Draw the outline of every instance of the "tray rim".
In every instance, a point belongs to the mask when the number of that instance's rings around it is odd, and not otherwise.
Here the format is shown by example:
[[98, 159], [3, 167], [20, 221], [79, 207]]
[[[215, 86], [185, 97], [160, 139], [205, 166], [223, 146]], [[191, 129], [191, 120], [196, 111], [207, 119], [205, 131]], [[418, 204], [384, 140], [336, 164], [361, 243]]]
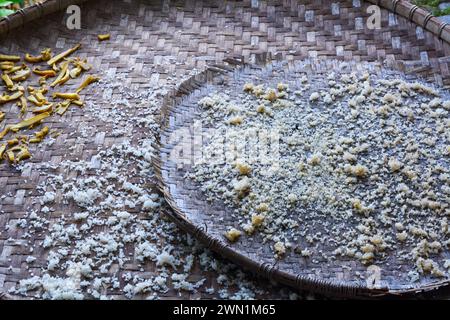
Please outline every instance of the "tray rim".
[[[438, 39], [450, 44], [450, 24], [443, 21], [431, 13], [426, 11], [418, 6], [403, 0], [357, 0], [355, 1], [367, 2], [376, 5], [405, 18], [435, 35]], [[71, 5], [81, 4], [88, 1], [96, 1], [94, 0], [47, 0], [44, 2], [39, 2], [27, 7], [18, 10], [14, 13], [0, 19], [0, 39], [8, 34], [13, 30], [20, 27], [24, 27], [32, 21], [64, 9]]]

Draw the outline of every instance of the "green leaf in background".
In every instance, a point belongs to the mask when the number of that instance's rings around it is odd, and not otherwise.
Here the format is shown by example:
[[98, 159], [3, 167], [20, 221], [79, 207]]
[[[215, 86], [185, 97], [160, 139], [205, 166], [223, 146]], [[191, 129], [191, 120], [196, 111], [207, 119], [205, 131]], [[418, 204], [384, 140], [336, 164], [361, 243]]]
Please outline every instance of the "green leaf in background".
[[8, 6], [14, 4], [22, 4], [23, 2], [23, 0], [0, 0], [0, 7], [3, 7]]
[[450, 13], [450, 8], [449, 8], [442, 10], [438, 8], [439, 4], [444, 1], [436, 0], [413, 0], [412, 2], [417, 5], [422, 7], [432, 12], [434, 16], [438, 16], [449, 15]]
[[0, 0], [0, 7], [5, 7], [10, 5], [14, 3], [10, 1], [2, 1]]
[[0, 5], [2, 5], [3, 6], [6, 2], [7, 4], [7, 5], [15, 3], [16, 4], [22, 4], [23, 2], [23, 0], [0, 0]]
[[6, 9], [0, 9], [0, 17], [4, 17], [9, 15], [15, 12], [14, 10]]
[[3, 17], [7, 16], [15, 12], [16, 11], [6, 8], [7, 7], [13, 4], [23, 4], [23, 0], [0, 0], [0, 18]]

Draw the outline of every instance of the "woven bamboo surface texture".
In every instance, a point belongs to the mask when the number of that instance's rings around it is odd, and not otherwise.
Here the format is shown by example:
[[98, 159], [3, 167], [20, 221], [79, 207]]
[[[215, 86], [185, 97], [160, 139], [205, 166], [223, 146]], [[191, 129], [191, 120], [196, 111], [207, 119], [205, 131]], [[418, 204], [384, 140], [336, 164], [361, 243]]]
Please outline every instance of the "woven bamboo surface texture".
[[[5, 293], [18, 286], [19, 281], [46, 274], [59, 279], [67, 278], [67, 262], [79, 262], [73, 256], [75, 240], [71, 245], [55, 241], [48, 249], [43, 247], [46, 237], [56, 232], [54, 226], [81, 225], [73, 215], [82, 210], [71, 199], [66, 199], [63, 190], [57, 189], [55, 202], [47, 205], [40, 201], [43, 193], [39, 186], [59, 175], [65, 181], [90, 177], [100, 178], [107, 173], [98, 168], [98, 154], [128, 141], [132, 147], [141, 148], [146, 140], [157, 134], [157, 117], [164, 95], [182, 81], [204, 69], [207, 65], [238, 57], [252, 62], [256, 54], [268, 52], [277, 59], [298, 60], [310, 57], [321, 57], [360, 61], [384, 61], [406, 71], [412, 71], [444, 85], [449, 83], [449, 45], [405, 18], [382, 9], [382, 30], [367, 30], [360, 25], [368, 15], [366, 9], [371, 3], [356, 0], [338, 2], [325, 0], [319, 1], [149, 1], [128, 0], [124, 1], [88, 1], [81, 6], [82, 30], [68, 30], [65, 24], [67, 15], [62, 11], [28, 23], [24, 29], [17, 29], [1, 41], [1, 53], [35, 53], [46, 46], [61, 51], [77, 43], [84, 45], [77, 55], [87, 58], [95, 67], [96, 73], [105, 78], [105, 85], [92, 87], [84, 98], [92, 102], [85, 110], [73, 109], [65, 117], [50, 121], [51, 127], [62, 130], [62, 134], [51, 144], [35, 150], [33, 159], [25, 167], [13, 168], [6, 164], [0, 164], [0, 183], [2, 187], [0, 202], [0, 287]], [[115, 298], [134, 297], [192, 298], [233, 297], [280, 298], [294, 297], [289, 291], [263, 280], [250, 277], [192, 242], [185, 234], [163, 219], [154, 219], [138, 207], [125, 209], [135, 215], [135, 221], [126, 232], [134, 232], [137, 226], [145, 229], [144, 238], [150, 239], [160, 251], [170, 247], [180, 259], [181, 265], [163, 267], [149, 254], [140, 262], [137, 249], [144, 241], [141, 237], [127, 242], [116, 251], [129, 258], [102, 265], [97, 250], [93, 250], [94, 259], [93, 270], [97, 281], [87, 279], [88, 284], [79, 290], [86, 297], [106, 296]], [[130, 152], [128, 148], [101, 156], [117, 166], [133, 182], [149, 190], [156, 189], [154, 176], [148, 171], [142, 176], [142, 155]], [[172, 275], [181, 273], [192, 255], [194, 262], [187, 279], [190, 284], [206, 279], [196, 290], [179, 290], [185, 283]], [[104, 223], [76, 236], [77, 240], [117, 232]], [[66, 161], [92, 163], [88, 170], [77, 170]], [[155, 285], [155, 276], [163, 274], [167, 279], [167, 290]], [[101, 33], [111, 33], [111, 41], [97, 43], [96, 36]], [[34, 210], [42, 223], [25, 223]], [[437, 27], [435, 33], [444, 37], [448, 34]], [[49, 264], [56, 260], [58, 267], [49, 271]], [[99, 213], [100, 219], [112, 214], [106, 211]], [[237, 288], [236, 283], [243, 283], [246, 290]], [[13, 298], [22, 297], [12, 291]]]

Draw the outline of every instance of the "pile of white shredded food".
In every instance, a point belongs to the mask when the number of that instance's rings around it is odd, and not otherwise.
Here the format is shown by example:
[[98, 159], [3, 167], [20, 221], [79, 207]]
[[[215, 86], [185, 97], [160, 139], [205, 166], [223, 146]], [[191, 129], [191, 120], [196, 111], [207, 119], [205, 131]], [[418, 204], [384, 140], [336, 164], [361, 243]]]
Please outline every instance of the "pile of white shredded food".
[[[394, 73], [371, 75], [363, 70], [358, 72], [319, 74], [297, 74], [292, 81], [274, 72], [269, 79], [258, 79], [241, 85], [236, 90], [224, 87], [213, 92], [199, 101], [202, 125], [212, 127], [203, 148], [204, 159], [186, 175], [201, 185], [201, 189], [209, 200], [222, 201], [233, 210], [236, 223], [231, 225], [224, 236], [231, 242], [239, 241], [240, 237], [260, 234], [278, 259], [291, 253], [314, 262], [319, 260], [352, 259], [367, 265], [385, 262], [392, 258], [410, 266], [409, 278], [417, 281], [421, 275], [447, 278], [450, 264], [447, 253], [450, 244], [448, 223], [450, 187], [449, 163], [450, 159], [450, 102], [442, 91], [419, 82], [406, 82]], [[277, 148], [268, 147], [259, 153], [258, 148], [271, 139], [279, 144]]]
[[[161, 213], [165, 206], [161, 196], [154, 191], [155, 182], [151, 158], [155, 152], [152, 146], [153, 136], [158, 130], [159, 102], [166, 92], [181, 79], [167, 77], [167, 86], [161, 87], [158, 83], [148, 91], [131, 90], [126, 84], [125, 75], [112, 73], [103, 75], [97, 89], [102, 89], [103, 98], [110, 103], [87, 102], [85, 113], [87, 117], [74, 124], [73, 133], [67, 138], [75, 140], [65, 151], [64, 160], [58, 164], [43, 162], [36, 163], [28, 162], [15, 167], [24, 178], [37, 174], [42, 178], [33, 197], [24, 204], [24, 215], [20, 220], [15, 219], [2, 226], [0, 232], [21, 235], [7, 239], [4, 246], [15, 246], [28, 253], [25, 267], [22, 263], [19, 268], [11, 263], [10, 273], [21, 272], [21, 280], [9, 290], [10, 294], [36, 298], [53, 299], [158, 299], [162, 296], [201, 297], [232, 299], [251, 299], [271, 293], [279, 297], [297, 299], [298, 295], [287, 290], [269, 285], [264, 286], [233, 265], [219, 259], [188, 235], [182, 232]], [[73, 155], [88, 147], [93, 148], [92, 155], [78, 160]], [[16, 194], [11, 193], [0, 195], [0, 203], [19, 197], [20, 189]], [[50, 136], [44, 143], [51, 146], [56, 140]], [[103, 141], [116, 137], [111, 147]], [[206, 278], [209, 274], [215, 274], [213, 283]], [[100, 124], [93, 126], [92, 118], [96, 118]], [[142, 105], [136, 105], [136, 101], [142, 101]], [[0, 216], [7, 213], [0, 210]], [[143, 134], [139, 135], [139, 130], [144, 130]]]

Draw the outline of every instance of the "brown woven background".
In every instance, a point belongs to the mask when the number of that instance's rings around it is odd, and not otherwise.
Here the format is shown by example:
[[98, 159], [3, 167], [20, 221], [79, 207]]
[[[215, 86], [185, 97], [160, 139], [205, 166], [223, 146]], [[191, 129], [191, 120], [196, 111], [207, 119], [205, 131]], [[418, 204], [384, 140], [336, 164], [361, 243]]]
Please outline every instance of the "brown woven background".
[[[83, 27], [81, 31], [71, 31], [66, 28], [63, 13], [57, 13], [29, 23], [23, 31], [16, 31], [1, 42], [1, 51], [13, 53], [34, 52], [43, 47], [64, 48], [79, 42], [84, 44], [80, 55], [88, 58], [100, 71], [114, 68], [115, 72], [127, 75], [127, 85], [134, 89], [145, 90], [149, 88], [149, 79], [154, 79], [165, 86], [168, 75], [183, 79], [194, 70], [200, 70], [210, 63], [219, 63], [229, 57], [242, 57], [247, 61], [252, 61], [255, 54], [266, 52], [286, 60], [296, 60], [308, 57], [329, 57], [359, 61], [385, 61], [401, 69], [415, 72], [444, 84], [449, 84], [449, 45], [437, 39], [435, 35], [417, 28], [417, 25], [404, 18], [383, 10], [382, 30], [359, 29], [360, 18], [368, 17], [365, 9], [369, 4], [362, 1], [339, 1], [339, 14], [333, 14], [331, 8], [332, 1], [245, 1], [241, 2], [223, 1], [129, 1], [89, 1], [82, 6], [83, 18]], [[10, 225], [22, 217], [31, 202], [35, 186], [43, 179], [31, 171], [25, 175], [20, 175], [8, 165], [0, 164], [0, 184], [6, 197], [0, 201], [0, 244], [0, 286], [6, 291], [21, 279], [29, 277], [29, 271], [24, 268], [28, 252], [21, 243], [21, 230], [12, 227], [5, 233], [3, 226]], [[34, 162], [44, 160], [58, 165], [65, 153], [64, 147], [76, 141], [65, 133], [59, 138], [57, 143], [35, 154]], [[109, 146], [118, 141], [107, 134], [95, 137], [95, 144], [66, 157], [89, 159], [99, 145]], [[82, 111], [69, 114], [67, 123], [54, 123], [67, 131], [81, 119], [98, 127], [99, 131], [108, 132], [108, 128], [92, 119], [84, 119]], [[34, 272], [38, 274], [41, 266], [45, 265], [45, 252], [39, 245], [45, 235], [39, 233], [27, 241], [36, 244], [35, 256], [41, 255], [43, 260], [35, 262]], [[113, 41], [97, 45], [96, 34], [111, 32]], [[54, 216], [72, 212], [75, 208], [63, 205]], [[138, 129], [135, 138], [145, 137], [149, 133], [142, 129]], [[97, 99], [98, 93], [90, 91], [89, 99]], [[126, 269], [135, 271], [137, 266], [127, 265]], [[5, 242], [9, 238], [18, 239], [17, 243]], [[177, 292], [171, 292], [167, 296], [177, 297]], [[210, 273], [207, 278], [212, 279], [218, 276]], [[169, 63], [168, 56], [178, 63]]]

